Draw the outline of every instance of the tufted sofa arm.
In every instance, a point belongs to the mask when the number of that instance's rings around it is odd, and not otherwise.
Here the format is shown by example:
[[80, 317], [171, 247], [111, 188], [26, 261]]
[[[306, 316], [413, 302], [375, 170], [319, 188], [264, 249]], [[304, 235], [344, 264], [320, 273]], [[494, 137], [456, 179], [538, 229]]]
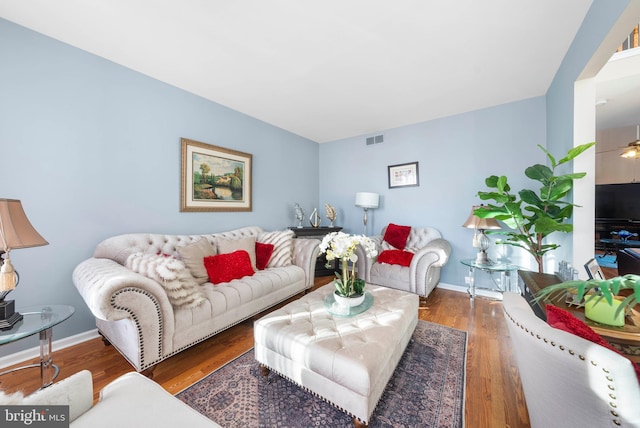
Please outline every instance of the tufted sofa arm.
[[316, 261], [320, 252], [319, 246], [321, 241], [317, 239], [307, 238], [297, 238], [293, 240], [293, 264], [301, 267], [305, 271], [306, 285], [307, 289], [313, 287], [314, 283]]
[[171, 349], [171, 338], [175, 331], [174, 311], [164, 289], [155, 281], [134, 272], [110, 259], [90, 258], [80, 263], [73, 272], [73, 281], [94, 316], [99, 320], [110, 322], [128, 320], [136, 331], [137, 346], [146, 351], [137, 355], [132, 363], [136, 368], [141, 369], [151, 366], [155, 361], [161, 359], [164, 350]]

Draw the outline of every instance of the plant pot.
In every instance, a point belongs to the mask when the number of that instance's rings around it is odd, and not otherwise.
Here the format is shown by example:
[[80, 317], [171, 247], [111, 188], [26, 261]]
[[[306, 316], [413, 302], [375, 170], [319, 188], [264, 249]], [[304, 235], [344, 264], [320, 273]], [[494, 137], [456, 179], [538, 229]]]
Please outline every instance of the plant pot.
[[353, 307], [358, 306], [363, 303], [365, 298], [365, 294], [353, 295], [349, 297], [341, 296], [343, 295], [338, 294], [338, 291], [334, 291], [334, 298], [337, 303], [342, 306]]

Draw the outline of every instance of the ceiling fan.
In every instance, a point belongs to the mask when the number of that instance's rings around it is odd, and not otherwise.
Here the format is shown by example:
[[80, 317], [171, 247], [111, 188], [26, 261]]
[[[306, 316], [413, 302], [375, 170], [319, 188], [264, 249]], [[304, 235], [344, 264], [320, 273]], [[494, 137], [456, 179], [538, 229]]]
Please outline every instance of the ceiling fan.
[[640, 159], [640, 124], [637, 127], [637, 133], [636, 140], [629, 143], [627, 148], [620, 155], [620, 157], [631, 159]]

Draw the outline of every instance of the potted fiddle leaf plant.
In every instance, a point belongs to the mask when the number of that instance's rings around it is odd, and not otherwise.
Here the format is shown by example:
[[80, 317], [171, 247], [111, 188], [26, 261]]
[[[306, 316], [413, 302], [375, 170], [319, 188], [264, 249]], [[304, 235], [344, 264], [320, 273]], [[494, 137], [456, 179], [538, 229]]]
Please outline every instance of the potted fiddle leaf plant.
[[566, 156], [557, 161], [543, 146], [537, 145], [546, 155], [550, 166], [538, 164], [526, 168], [524, 172], [527, 177], [542, 184], [538, 190], [523, 189], [513, 194], [506, 176], [492, 175], [485, 180], [486, 187], [493, 190], [477, 192], [482, 201], [493, 201], [474, 210], [475, 215], [481, 218], [493, 218], [505, 224], [509, 229], [490, 231], [486, 233], [503, 235], [506, 239], [497, 241], [498, 244], [505, 244], [523, 248], [534, 257], [540, 273], [544, 272], [544, 255], [550, 251], [557, 249], [559, 245], [546, 240], [547, 236], [555, 232], [572, 232], [574, 226], [566, 221], [572, 217], [574, 204], [568, 201], [568, 196], [573, 187], [573, 181], [584, 177], [586, 173], [582, 172], [556, 175], [556, 168], [572, 160], [597, 143], [591, 142], [570, 149]]

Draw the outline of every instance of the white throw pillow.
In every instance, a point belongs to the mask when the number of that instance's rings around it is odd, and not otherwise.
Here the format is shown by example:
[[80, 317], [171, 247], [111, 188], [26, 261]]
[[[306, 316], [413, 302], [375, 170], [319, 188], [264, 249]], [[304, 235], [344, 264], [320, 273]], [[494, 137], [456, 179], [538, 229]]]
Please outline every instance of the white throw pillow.
[[187, 245], [181, 246], [176, 248], [181, 260], [183, 261], [197, 282], [201, 285], [209, 281], [209, 278], [204, 263], [204, 258], [210, 256], [215, 255], [216, 251], [207, 238], [203, 237], [200, 239]]
[[133, 271], [141, 274], [149, 278], [154, 280], [164, 287], [170, 302], [174, 306], [184, 308], [193, 308], [198, 306], [206, 300], [204, 295], [201, 291], [197, 282], [183, 262], [173, 257], [169, 256], [138, 252], [130, 255], [126, 261], [125, 266]]
[[247, 252], [251, 261], [251, 265], [254, 271], [257, 271], [256, 262], [256, 256], [255, 247], [256, 237], [246, 237], [233, 239], [218, 237], [216, 240], [216, 245], [218, 250], [218, 254], [227, 254], [239, 250], [243, 250]]
[[293, 246], [294, 232], [291, 230], [287, 230], [283, 231], [263, 232], [257, 236], [257, 241], [262, 243], [274, 245], [274, 250], [267, 266], [267, 268], [276, 267], [282, 267], [291, 265], [293, 262]]

